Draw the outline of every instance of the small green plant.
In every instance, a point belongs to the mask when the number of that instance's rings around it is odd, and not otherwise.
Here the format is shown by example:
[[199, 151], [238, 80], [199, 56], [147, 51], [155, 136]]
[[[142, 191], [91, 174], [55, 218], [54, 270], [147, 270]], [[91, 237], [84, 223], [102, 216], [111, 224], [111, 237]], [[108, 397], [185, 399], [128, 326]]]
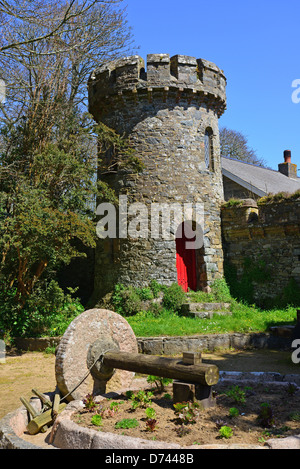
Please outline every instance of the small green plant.
[[139, 424], [137, 420], [135, 419], [130, 419], [126, 418], [124, 419], [123, 419], [118, 422], [116, 422], [115, 427], [117, 429], [126, 429], [135, 428], [139, 426]]
[[246, 399], [246, 396], [245, 391], [244, 391], [237, 385], [235, 386], [234, 386], [225, 393], [225, 394], [236, 402], [239, 403], [245, 403]]
[[119, 406], [125, 401], [116, 402], [114, 401], [110, 403], [110, 410], [115, 411], [113, 412], [118, 412], [119, 408]]
[[272, 408], [271, 408], [269, 403], [262, 403], [258, 414], [257, 419], [260, 425], [265, 428], [269, 428], [274, 427], [275, 423], [275, 420], [273, 414]]
[[192, 424], [196, 423], [200, 415], [200, 406], [197, 402], [193, 402], [187, 401], [189, 402], [177, 403], [173, 405], [173, 406], [175, 410], [175, 414], [177, 415], [179, 419], [182, 424]]
[[96, 409], [98, 405], [95, 400], [93, 394], [90, 393], [86, 395], [86, 396], [83, 400], [84, 408], [88, 410], [90, 412], [94, 412]]
[[98, 414], [96, 414], [92, 416], [91, 421], [92, 425], [98, 426], [98, 427], [102, 425], [103, 424], [102, 420], [102, 416]]
[[220, 438], [230, 439], [233, 435], [233, 431], [231, 427], [224, 425], [219, 430], [219, 434]]
[[146, 420], [146, 431], [154, 432], [157, 426], [156, 413], [154, 408], [150, 407], [148, 407], [145, 411], [147, 419]]
[[145, 411], [146, 415], [148, 419], [154, 419], [156, 417], [156, 413], [154, 408], [150, 407], [148, 407]]
[[173, 381], [172, 379], [149, 375], [147, 378], [147, 382], [150, 384], [155, 384], [155, 385], [160, 393], [161, 392], [165, 391], [165, 387], [172, 383]]
[[237, 408], [233, 407], [229, 409], [229, 416], [232, 418], [237, 417], [239, 414], [239, 410]]
[[168, 400], [171, 400], [172, 398], [172, 396], [168, 393], [166, 393], [166, 395], [165, 393], [163, 397]]
[[119, 411], [119, 407], [124, 401], [117, 402], [113, 401], [112, 401], [109, 406], [109, 408], [106, 408], [102, 413], [103, 416], [109, 418], [114, 417], [117, 412]]
[[150, 391], [146, 392], [142, 390], [141, 390], [131, 396], [132, 406], [133, 409], [142, 408], [146, 407], [151, 404], [151, 400], [153, 396], [153, 393]]

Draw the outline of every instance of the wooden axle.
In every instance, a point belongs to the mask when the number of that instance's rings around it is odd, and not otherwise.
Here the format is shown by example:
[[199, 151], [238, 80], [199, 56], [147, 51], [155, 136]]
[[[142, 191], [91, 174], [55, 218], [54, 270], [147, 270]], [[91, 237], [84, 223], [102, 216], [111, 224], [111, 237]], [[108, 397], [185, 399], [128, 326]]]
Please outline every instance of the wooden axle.
[[211, 386], [217, 384], [219, 377], [219, 371], [216, 365], [200, 363], [191, 363], [187, 362], [182, 359], [174, 359], [170, 358], [120, 352], [107, 352], [102, 359], [103, 366], [107, 369], [113, 369], [115, 368], [134, 372], [179, 380], [189, 383], [193, 383]]

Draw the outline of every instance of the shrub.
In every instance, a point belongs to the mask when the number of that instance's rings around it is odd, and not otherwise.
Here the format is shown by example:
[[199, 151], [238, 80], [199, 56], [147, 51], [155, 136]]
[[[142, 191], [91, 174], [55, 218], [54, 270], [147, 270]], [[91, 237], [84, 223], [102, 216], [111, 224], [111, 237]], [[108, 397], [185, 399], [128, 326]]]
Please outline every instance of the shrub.
[[179, 312], [183, 303], [184, 303], [186, 297], [185, 293], [181, 286], [175, 283], [165, 289], [163, 300], [163, 306], [167, 309], [171, 310], [175, 312]]
[[12, 337], [30, 337], [53, 336], [59, 336], [63, 334], [70, 323], [76, 316], [85, 310], [78, 298], [73, 297], [76, 290], [69, 289], [67, 294], [61, 289], [56, 281], [53, 280], [43, 286], [40, 284], [33, 292], [23, 307], [21, 307], [15, 296], [15, 292], [11, 290], [0, 289], [0, 329]]
[[152, 289], [149, 287], [143, 287], [135, 290], [140, 300], [144, 301], [148, 301], [153, 299], [154, 297]]
[[150, 285], [151, 291], [152, 289], [153, 296], [154, 298], [158, 298], [159, 294], [163, 289], [163, 286], [159, 284], [156, 280], [151, 280]]
[[142, 309], [142, 301], [138, 293], [134, 287], [130, 286], [126, 287], [122, 284], [116, 284], [114, 290], [112, 297], [112, 302], [115, 308], [116, 312], [122, 315], [134, 315]]

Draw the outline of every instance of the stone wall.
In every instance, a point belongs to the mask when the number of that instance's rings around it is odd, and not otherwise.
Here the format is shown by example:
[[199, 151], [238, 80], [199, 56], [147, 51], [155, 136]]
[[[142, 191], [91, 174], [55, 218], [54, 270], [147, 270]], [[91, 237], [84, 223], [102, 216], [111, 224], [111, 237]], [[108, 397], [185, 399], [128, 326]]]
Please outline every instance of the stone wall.
[[[204, 204], [204, 246], [197, 254], [198, 265], [197, 286], [203, 288], [223, 275], [223, 256], [221, 238], [220, 206], [223, 200], [223, 190], [220, 157], [218, 119], [226, 108], [226, 80], [222, 71], [215, 65], [202, 59], [184, 56], [171, 57], [167, 54], [152, 54], [147, 56], [147, 71], [142, 58], [135, 55], [104, 66], [94, 72], [89, 80], [89, 101], [90, 111], [96, 120], [115, 130], [118, 134], [127, 136], [145, 168], [138, 174], [119, 168], [114, 174], [104, 175], [99, 171], [100, 179], [108, 183], [117, 193], [128, 197], [128, 204], [144, 203], [150, 211], [139, 216], [148, 219], [147, 227], [151, 227], [150, 208], [152, 203], [165, 204], [170, 207], [174, 204]], [[154, 239], [150, 231], [147, 239], [130, 237], [100, 240], [96, 249], [95, 270], [95, 301], [110, 292], [116, 282], [138, 286], [147, 285], [153, 279], [168, 285], [177, 281], [175, 236], [178, 225], [173, 225], [169, 240], [160, 235]], [[209, 168], [205, 162], [205, 133], [208, 128], [211, 134], [210, 146], [211, 158]], [[181, 222], [188, 220], [183, 216]]]
[[235, 273], [238, 288], [249, 287], [248, 292], [253, 288], [253, 298], [261, 305], [268, 304], [269, 300], [282, 298], [288, 286], [293, 285], [295, 295], [299, 298], [300, 282], [300, 199], [288, 198], [277, 202], [267, 201], [263, 199], [257, 203], [252, 200], [245, 200], [242, 206], [226, 206], [222, 208], [222, 223], [223, 245], [225, 265], [229, 276]]
[[224, 196], [224, 201], [228, 201], [233, 198], [238, 199], [246, 199], [251, 198], [255, 200], [256, 200], [260, 197], [255, 194], [251, 191], [243, 187], [225, 176], [223, 176]]

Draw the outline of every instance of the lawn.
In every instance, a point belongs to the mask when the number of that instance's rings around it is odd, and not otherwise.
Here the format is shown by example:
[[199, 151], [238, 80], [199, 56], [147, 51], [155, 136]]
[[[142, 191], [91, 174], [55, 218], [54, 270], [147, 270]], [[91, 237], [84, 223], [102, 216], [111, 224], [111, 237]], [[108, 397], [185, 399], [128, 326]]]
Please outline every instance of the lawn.
[[191, 317], [187, 317], [165, 310], [158, 315], [148, 312], [140, 312], [135, 315], [126, 317], [134, 332], [137, 337], [170, 336], [178, 336], [204, 334], [224, 333], [237, 332], [241, 333], [256, 332], [267, 332], [270, 326], [284, 324], [296, 324], [296, 308], [290, 307], [283, 309], [261, 310], [255, 307], [236, 302], [232, 302], [232, 316], [219, 316], [215, 315], [212, 319], [202, 319]]

